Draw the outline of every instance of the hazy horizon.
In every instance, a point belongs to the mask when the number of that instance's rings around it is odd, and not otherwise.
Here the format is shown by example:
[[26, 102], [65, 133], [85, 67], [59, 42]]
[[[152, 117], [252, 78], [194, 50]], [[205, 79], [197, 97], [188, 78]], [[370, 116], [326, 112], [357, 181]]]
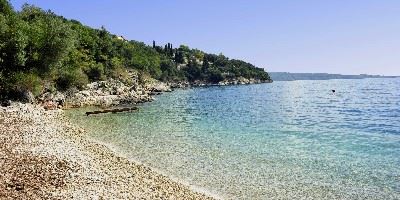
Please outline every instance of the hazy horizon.
[[268, 73], [293, 73], [291, 74], [296, 73], [300, 73], [309, 74], [311, 73], [315, 74], [319, 73], [324, 74], [332, 74], [349, 75], [373, 75], [390, 76], [399, 76], [400, 78], [400, 75], [393, 75], [377, 74], [365, 74], [367, 73], [353, 74], [337, 73], [321, 72], [306, 72], [308, 71], [303, 72], [299, 72], [283, 71], [273, 71], [269, 70]]
[[182, 44], [211, 53], [222, 53], [231, 58], [242, 59], [265, 69], [269, 72], [318, 73], [392, 75], [400, 75], [400, 60], [398, 56], [400, 49], [400, 1], [390, 0], [379, 1], [367, 0], [353, 0], [344, 2], [307, 0], [299, 1], [267, 1], [255, 0], [250, 2], [241, 0], [237, 1], [185, 1], [181, 0], [171, 1], [145, 1], [133, 2], [124, 0], [114, 1], [105, 0], [93, 2], [93, 1], [10, 0], [14, 7], [19, 10], [24, 3], [33, 4], [46, 10], [50, 10], [69, 19], [76, 19], [86, 25], [96, 28], [104, 26], [113, 34], [121, 35], [130, 40], [142, 41], [149, 45], [154, 40], [159, 44], [172, 43], [175, 47]]

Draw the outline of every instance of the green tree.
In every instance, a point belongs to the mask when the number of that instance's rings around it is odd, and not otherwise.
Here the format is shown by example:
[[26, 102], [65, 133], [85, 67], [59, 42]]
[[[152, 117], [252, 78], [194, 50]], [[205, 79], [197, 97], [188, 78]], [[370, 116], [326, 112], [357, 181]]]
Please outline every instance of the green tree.
[[42, 85], [52, 85], [63, 91], [72, 87], [81, 88], [90, 81], [104, 80], [109, 77], [126, 80], [128, 70], [134, 69], [144, 76], [150, 76], [157, 79], [169, 81], [187, 80], [191, 81], [202, 80], [216, 83], [227, 78], [243, 77], [270, 80], [269, 74], [262, 69], [251, 64], [240, 60], [229, 59], [223, 55], [208, 54], [198, 49], [192, 49], [184, 45], [174, 49], [172, 43], [167, 43], [164, 48], [157, 45], [153, 40], [153, 46], [147, 45], [141, 42], [121, 40], [109, 32], [103, 27], [96, 29], [86, 26], [75, 20], [69, 20], [50, 11], [46, 11], [34, 6], [25, 4], [20, 12], [15, 12], [8, 0], [0, 0], [0, 98], [13, 96], [30, 91], [37, 95], [42, 89]]
[[3, 16], [7, 16], [15, 14], [15, 13], [11, 5], [8, 0], [0, 0], [0, 14], [5, 15]]
[[66, 59], [70, 51], [75, 48], [76, 36], [70, 25], [68, 23], [64, 23], [63, 19], [55, 15], [49, 11], [45, 12], [39, 8], [25, 4], [20, 14], [23, 20], [28, 24], [27, 35], [29, 39], [26, 49], [27, 57], [26, 65], [30, 68], [36, 70], [41, 74], [44, 75], [52, 69], [59, 67], [64, 59]]
[[181, 51], [177, 51], [175, 54], [174, 61], [179, 64], [185, 63], [184, 62], [184, 57], [182, 52]]
[[109, 58], [114, 57], [114, 52], [112, 39], [110, 33], [103, 27], [101, 27], [101, 29], [97, 31], [98, 38], [97, 43], [97, 52], [95, 56], [96, 61], [99, 62], [105, 62], [109, 61]]
[[16, 15], [6, 15], [0, 14], [0, 64], [1, 70], [5, 73], [12, 71], [26, 70], [26, 66], [27, 56], [25, 50], [28, 44], [28, 35], [26, 34], [27, 24], [23, 21]]

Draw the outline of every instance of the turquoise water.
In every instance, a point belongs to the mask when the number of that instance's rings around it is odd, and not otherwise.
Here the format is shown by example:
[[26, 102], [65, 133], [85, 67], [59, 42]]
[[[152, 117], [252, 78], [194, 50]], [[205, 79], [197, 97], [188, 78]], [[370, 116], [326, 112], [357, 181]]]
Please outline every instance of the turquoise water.
[[[364, 79], [362, 80], [339, 80], [276, 82], [269, 84], [200, 88], [180, 90], [158, 96], [156, 101], [142, 105], [140, 111], [132, 113], [108, 114], [87, 117], [82, 114], [86, 109], [81, 109], [70, 112], [76, 122], [90, 129], [90, 137], [110, 145], [128, 157], [160, 170], [164, 173], [229, 199], [400, 199], [400, 79]], [[336, 89], [336, 94], [332, 94], [331, 89]]]

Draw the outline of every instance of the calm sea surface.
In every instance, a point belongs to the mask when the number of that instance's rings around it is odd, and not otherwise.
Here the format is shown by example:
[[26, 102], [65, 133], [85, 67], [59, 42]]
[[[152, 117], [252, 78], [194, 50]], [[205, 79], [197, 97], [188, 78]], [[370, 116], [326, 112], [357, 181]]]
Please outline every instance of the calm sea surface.
[[[202, 88], [179, 90], [158, 96], [156, 101], [142, 105], [138, 112], [100, 115], [87, 117], [82, 113], [89, 109], [72, 110], [68, 113], [74, 121], [89, 129], [91, 138], [109, 145], [119, 152], [131, 159], [137, 160], [166, 174], [229, 199], [400, 199], [400, 79], [375, 79], [278, 82], [270, 84]], [[331, 89], [335, 89], [337, 94], [332, 94]]]

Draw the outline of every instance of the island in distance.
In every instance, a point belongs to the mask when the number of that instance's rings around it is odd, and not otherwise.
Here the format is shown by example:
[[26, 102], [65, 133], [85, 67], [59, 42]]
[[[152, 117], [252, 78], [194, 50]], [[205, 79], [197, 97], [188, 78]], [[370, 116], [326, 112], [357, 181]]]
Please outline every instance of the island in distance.
[[318, 73], [299, 73], [279, 72], [269, 72], [269, 74], [272, 80], [277, 81], [285, 81], [306, 80], [320, 80], [341, 79], [354, 79], [375, 78], [395, 78], [400, 77], [400, 76], [393, 76], [373, 75], [364, 74], [356, 75], [346, 75], [338, 74]]

